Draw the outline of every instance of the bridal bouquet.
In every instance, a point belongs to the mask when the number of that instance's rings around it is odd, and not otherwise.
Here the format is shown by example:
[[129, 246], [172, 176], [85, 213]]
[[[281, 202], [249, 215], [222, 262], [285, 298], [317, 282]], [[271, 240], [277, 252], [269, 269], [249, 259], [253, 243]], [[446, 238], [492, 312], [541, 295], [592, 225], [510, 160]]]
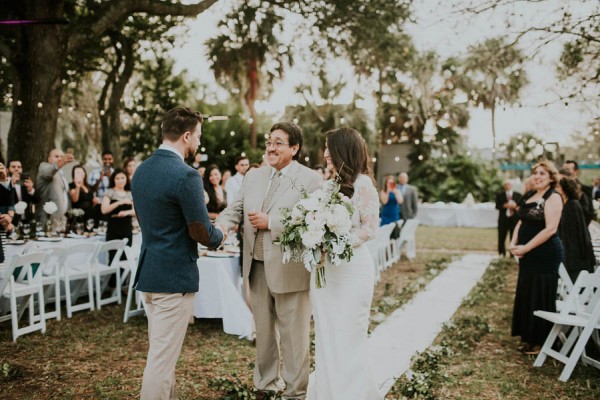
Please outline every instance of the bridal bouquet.
[[301, 199], [291, 210], [286, 208], [280, 210], [284, 229], [280, 237], [280, 243], [283, 254], [283, 262], [286, 263], [291, 260], [303, 262], [308, 271], [317, 268], [315, 272], [315, 287], [321, 288], [326, 286], [324, 263], [326, 259], [333, 265], [339, 265], [342, 260], [350, 260], [353, 253], [349, 235], [352, 224], [353, 207], [349, 198], [340, 193], [340, 183], [336, 180], [332, 180], [325, 183], [322, 188], [308, 194], [303, 189]]

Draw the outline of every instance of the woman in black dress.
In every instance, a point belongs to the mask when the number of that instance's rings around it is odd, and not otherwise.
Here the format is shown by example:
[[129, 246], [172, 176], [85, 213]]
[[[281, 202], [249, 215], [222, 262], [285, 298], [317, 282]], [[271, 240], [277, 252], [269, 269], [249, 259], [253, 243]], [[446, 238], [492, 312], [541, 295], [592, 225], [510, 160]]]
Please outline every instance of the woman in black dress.
[[550, 161], [542, 161], [534, 165], [532, 179], [533, 189], [524, 196], [519, 207], [518, 214], [520, 219], [515, 228], [510, 249], [512, 254], [519, 258], [519, 271], [513, 313], [512, 336], [520, 336], [525, 345], [524, 349], [527, 354], [538, 354], [553, 324], [533, 315], [534, 310], [556, 311], [556, 301], [558, 278], [558, 268], [563, 259], [563, 246], [557, 234], [563, 205], [560, 195], [554, 191], [559, 173]]
[[226, 193], [221, 183], [222, 176], [218, 166], [213, 164], [208, 166], [205, 171], [204, 186], [208, 201], [207, 206], [209, 217], [213, 220], [227, 207], [227, 198]]
[[[109, 189], [105, 192], [101, 206], [101, 210], [104, 215], [108, 215], [108, 219], [106, 237], [106, 241], [128, 238], [127, 246], [131, 246], [132, 240], [132, 218], [135, 214], [133, 207], [133, 200], [131, 192], [125, 189], [129, 182], [127, 174], [121, 169], [116, 169], [110, 177]], [[109, 261], [112, 261], [112, 253]]]
[[561, 195], [564, 204], [561, 218], [558, 230], [558, 234], [563, 244], [565, 253], [564, 259], [564, 263], [572, 281], [575, 282], [581, 270], [593, 272], [596, 262], [590, 235], [589, 231], [585, 222], [585, 216], [579, 200], [581, 193], [580, 187], [576, 180], [568, 177], [562, 177], [557, 186], [557, 192]]
[[[93, 219], [94, 213], [94, 203], [93, 205], [94, 194], [87, 182], [87, 173], [85, 169], [82, 165], [78, 165], [72, 168], [72, 181], [69, 185], [69, 194], [72, 204], [72, 209], [82, 209], [85, 215], [79, 219], [79, 222], [84, 222], [89, 219]], [[75, 221], [69, 221], [72, 223]]]

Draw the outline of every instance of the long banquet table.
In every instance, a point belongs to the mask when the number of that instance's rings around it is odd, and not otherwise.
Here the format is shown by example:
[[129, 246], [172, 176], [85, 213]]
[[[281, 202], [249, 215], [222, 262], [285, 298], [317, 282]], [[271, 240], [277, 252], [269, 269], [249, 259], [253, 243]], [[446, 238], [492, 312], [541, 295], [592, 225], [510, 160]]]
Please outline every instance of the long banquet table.
[[[203, 256], [198, 259], [197, 263], [199, 271], [199, 292], [195, 295], [194, 310], [194, 316], [198, 318], [222, 318], [224, 332], [248, 339], [252, 338], [254, 328], [252, 314], [244, 299], [239, 261], [239, 256], [233, 255], [226, 257], [218, 257]], [[95, 236], [91, 238], [65, 238], [56, 242], [42, 241], [33, 242], [42, 249], [56, 246], [65, 247], [88, 240], [96, 240], [103, 241], [105, 237]], [[25, 248], [25, 244], [20, 242], [13, 244], [9, 240], [4, 247], [6, 260], [16, 254], [21, 254]], [[132, 252], [136, 260], [140, 252], [141, 242], [141, 234], [133, 235]]]
[[497, 228], [498, 212], [493, 203], [482, 203], [473, 205], [469, 205], [453, 203], [437, 203], [429, 204], [425, 203], [419, 205], [417, 217], [422, 225], [452, 227]]

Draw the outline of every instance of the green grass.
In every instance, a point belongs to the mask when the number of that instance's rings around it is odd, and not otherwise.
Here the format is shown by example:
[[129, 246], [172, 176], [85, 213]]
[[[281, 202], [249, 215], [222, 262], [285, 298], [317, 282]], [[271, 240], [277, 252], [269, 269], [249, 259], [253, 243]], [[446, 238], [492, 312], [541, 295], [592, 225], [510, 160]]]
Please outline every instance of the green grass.
[[[10, 322], [0, 323], [0, 399], [79, 399], [83, 398], [126, 399], [138, 398], [147, 350], [147, 326], [145, 318], [135, 317], [126, 324], [122, 323], [124, 306], [104, 306], [101, 311], [75, 313], [73, 319], [49, 320], [46, 335], [35, 333], [20, 337], [16, 343], [12, 343]], [[209, 385], [210, 381], [220, 377], [230, 380], [240, 379], [242, 384], [251, 385], [255, 350], [251, 342], [223, 333], [221, 320], [201, 319], [189, 327], [177, 369], [177, 381], [181, 399], [221, 399], [224, 393]], [[385, 297], [391, 297], [400, 304], [409, 300], [415, 293], [414, 288], [425, 283], [434, 276], [430, 273], [441, 261], [461, 252], [469, 240], [475, 241], [468, 246], [469, 251], [495, 251], [495, 231], [446, 228], [419, 227], [417, 234], [418, 245], [417, 258], [410, 262], [405, 258], [384, 272], [375, 290], [372, 315], [380, 312], [389, 313], [394, 309], [386, 304]]]

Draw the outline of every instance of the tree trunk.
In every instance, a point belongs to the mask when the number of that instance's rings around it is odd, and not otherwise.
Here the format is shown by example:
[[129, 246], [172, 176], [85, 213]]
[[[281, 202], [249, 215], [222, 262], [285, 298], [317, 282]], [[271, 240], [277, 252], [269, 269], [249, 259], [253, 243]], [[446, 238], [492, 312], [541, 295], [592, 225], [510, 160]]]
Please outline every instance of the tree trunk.
[[58, 115], [63, 87], [61, 80], [66, 59], [67, 34], [64, 25], [33, 25], [20, 28], [22, 37], [19, 43], [20, 47], [14, 63], [15, 74], [11, 124], [8, 136], [8, 159], [20, 159], [25, 169], [35, 177], [38, 165], [41, 161], [46, 160], [50, 150], [55, 147], [55, 139]]
[[250, 125], [250, 144], [253, 150], [257, 148], [257, 133], [256, 129], [257, 115], [255, 107], [255, 103], [260, 85], [258, 74], [258, 62], [256, 58], [252, 58], [248, 60], [248, 70], [247, 72], [249, 87], [244, 97], [246, 104], [248, 107], [252, 122]]

